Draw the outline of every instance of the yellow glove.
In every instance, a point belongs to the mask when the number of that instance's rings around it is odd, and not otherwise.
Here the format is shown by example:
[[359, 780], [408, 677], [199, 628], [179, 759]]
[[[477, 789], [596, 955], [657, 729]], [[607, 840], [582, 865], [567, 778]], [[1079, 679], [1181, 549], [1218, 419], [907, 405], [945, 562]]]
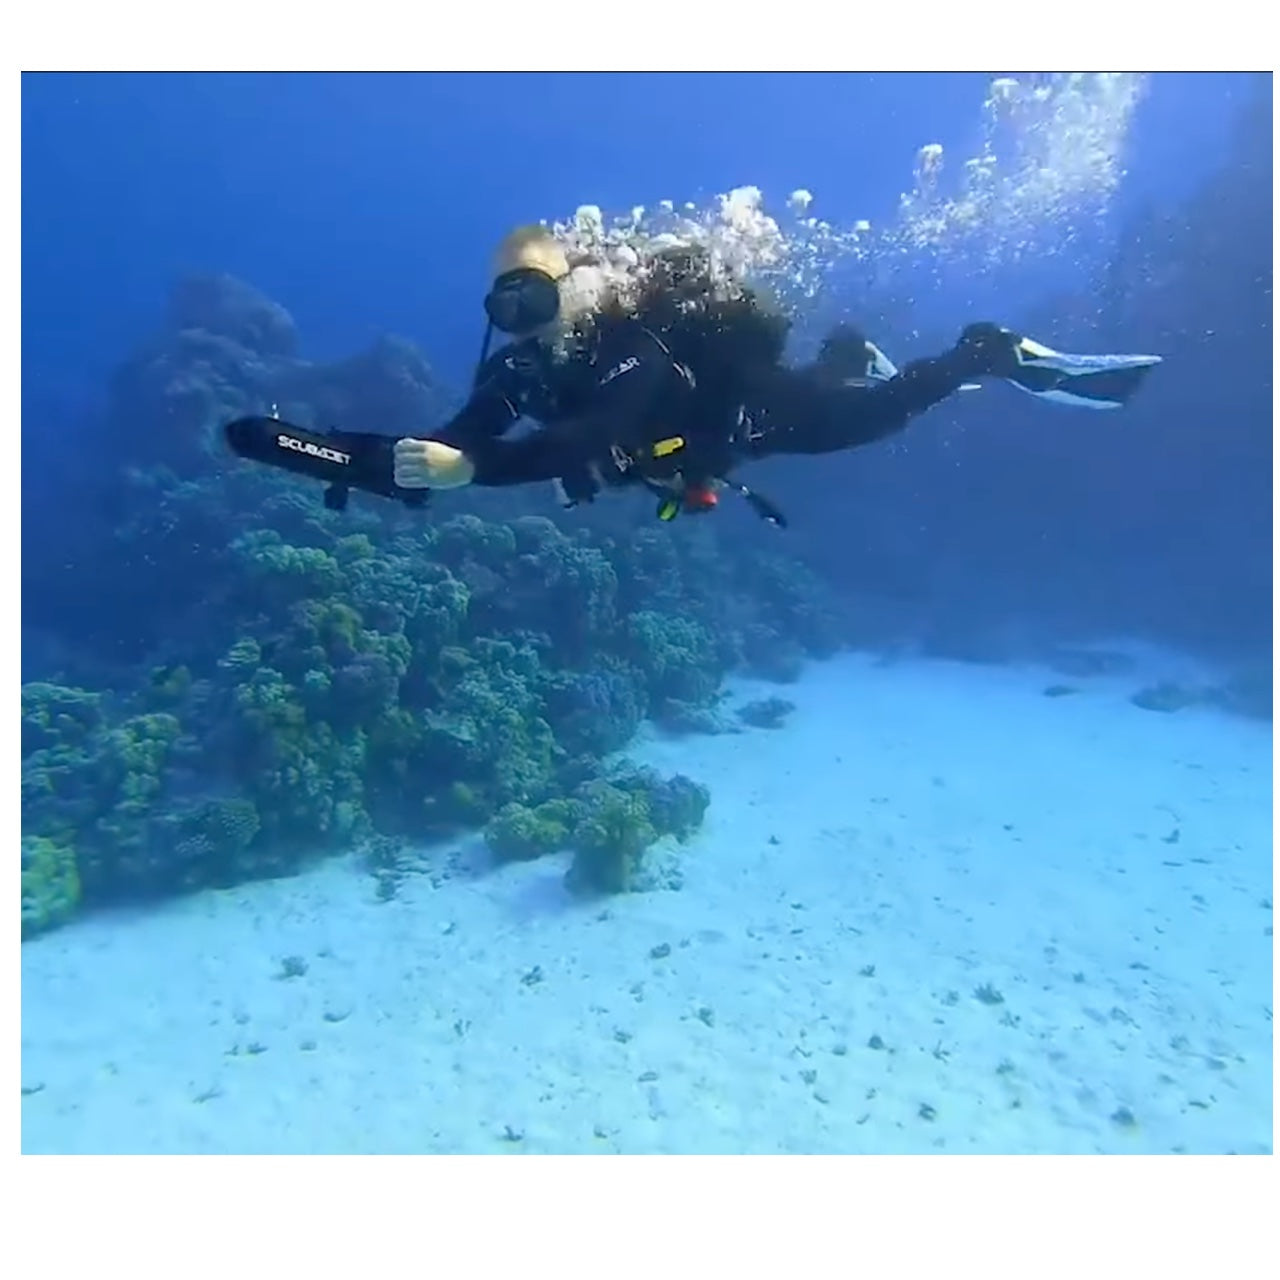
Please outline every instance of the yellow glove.
[[397, 441], [394, 447], [394, 481], [399, 487], [413, 489], [452, 489], [468, 485], [474, 477], [475, 467], [461, 450], [438, 441], [404, 438]]

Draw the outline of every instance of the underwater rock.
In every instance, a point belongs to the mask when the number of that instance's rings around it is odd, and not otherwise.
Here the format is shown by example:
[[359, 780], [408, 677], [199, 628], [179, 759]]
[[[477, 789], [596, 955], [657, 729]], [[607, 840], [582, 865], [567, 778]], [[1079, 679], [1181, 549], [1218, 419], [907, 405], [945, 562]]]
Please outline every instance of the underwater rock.
[[786, 652], [798, 650], [808, 657], [831, 657], [850, 643], [856, 631], [846, 602], [838, 596], [807, 565], [777, 553], [757, 554], [750, 561], [743, 585], [758, 604], [761, 622], [772, 634], [772, 659], [765, 657], [759, 635], [747, 644], [746, 655], [749, 665], [759, 668], [773, 665], [783, 679], [794, 666], [794, 659]]
[[169, 324], [173, 330], [198, 330], [227, 339], [248, 350], [268, 357], [291, 358], [296, 354], [298, 346], [296, 326], [286, 310], [246, 283], [226, 274], [195, 274], [180, 281], [171, 294], [168, 309]]
[[782, 727], [786, 719], [795, 709], [795, 704], [782, 698], [768, 698], [748, 703], [738, 709], [736, 714], [742, 722], [752, 727], [764, 729], [776, 729]]
[[1134, 660], [1126, 654], [1099, 649], [1056, 649], [1049, 654], [1046, 660], [1050, 668], [1060, 674], [1081, 678], [1123, 674], [1133, 669]]
[[1227, 712], [1253, 719], [1269, 722], [1273, 719], [1274, 694], [1272, 668], [1259, 666], [1257, 669], [1240, 673], [1207, 693], [1207, 700]]
[[653, 722], [666, 733], [676, 737], [698, 735], [712, 736], [739, 732], [737, 727], [728, 722], [718, 710], [713, 707], [700, 706], [676, 700], [666, 700], [659, 705], [652, 715]]
[[1172, 682], [1161, 682], [1153, 686], [1149, 686], [1138, 691], [1128, 700], [1134, 705], [1146, 710], [1164, 713], [1173, 713], [1189, 707], [1202, 704], [1205, 700], [1205, 693], [1190, 689]]
[[930, 657], [976, 666], [1005, 666], [1013, 660], [1014, 654], [1002, 641], [984, 632], [960, 633], [939, 629], [923, 637], [921, 643], [921, 651]]
[[1051, 699], [1071, 696], [1076, 694], [1080, 691], [1074, 686], [1059, 684], [1047, 686], [1043, 691], [1043, 696]]
[[795, 683], [802, 675], [806, 659], [804, 648], [796, 641], [782, 635], [771, 628], [755, 624], [743, 630], [741, 638], [742, 668], [745, 674], [757, 679], [783, 684]]
[[396, 436], [424, 434], [445, 416], [449, 401], [424, 355], [411, 341], [390, 335], [383, 335], [366, 351], [337, 363], [300, 366], [294, 370], [288, 385], [288, 396], [310, 404], [315, 421], [321, 425], [360, 424], [360, 429]]

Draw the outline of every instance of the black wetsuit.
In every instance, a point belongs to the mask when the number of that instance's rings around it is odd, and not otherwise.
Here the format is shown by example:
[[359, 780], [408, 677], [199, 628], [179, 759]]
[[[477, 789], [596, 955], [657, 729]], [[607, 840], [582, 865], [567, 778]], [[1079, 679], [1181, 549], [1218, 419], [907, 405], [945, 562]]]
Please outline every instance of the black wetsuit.
[[[655, 430], [684, 425], [695, 400], [694, 381], [660, 338], [634, 320], [618, 320], [601, 325], [587, 349], [557, 360], [536, 340], [514, 343], [493, 354], [479, 371], [471, 397], [461, 411], [432, 437], [462, 449], [476, 465], [475, 483], [494, 487], [577, 476], [602, 458], [611, 458], [610, 445], [625, 449], [641, 446]], [[542, 430], [514, 438], [503, 438], [520, 417], [540, 422]]]
[[[558, 364], [536, 341], [506, 346], [485, 363], [468, 404], [434, 437], [464, 450], [476, 465], [474, 484], [504, 486], [559, 478], [572, 498], [589, 498], [601, 482], [608, 485], [663, 479], [675, 472], [693, 484], [725, 476], [736, 464], [779, 454], [820, 454], [872, 443], [902, 430], [911, 419], [954, 393], [967, 380], [996, 370], [996, 357], [980, 342], [964, 341], [938, 357], [910, 362], [889, 381], [843, 380], [826, 364], [792, 368], [777, 364], [704, 378], [678, 361], [679, 336], [658, 335], [634, 319], [604, 323], [589, 350]], [[679, 436], [683, 446], [663, 461], [651, 457], [653, 442]], [[543, 429], [515, 438], [503, 437], [521, 416], [536, 419]]]

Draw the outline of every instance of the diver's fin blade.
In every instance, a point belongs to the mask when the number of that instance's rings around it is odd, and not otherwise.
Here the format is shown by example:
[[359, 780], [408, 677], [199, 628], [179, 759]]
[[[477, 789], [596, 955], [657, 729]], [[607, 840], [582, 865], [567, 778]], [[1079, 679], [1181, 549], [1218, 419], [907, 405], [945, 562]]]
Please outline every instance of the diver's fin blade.
[[1123, 407], [1130, 399], [1152, 366], [1146, 365], [1068, 377], [1050, 386], [1030, 385], [1018, 378], [1008, 379], [1013, 385], [1041, 400], [1079, 408], [1100, 409], [1113, 409]]
[[1090, 373], [1127, 369], [1152, 367], [1162, 362], [1163, 357], [1146, 354], [1081, 354], [1060, 352], [1024, 336], [1018, 340], [1015, 350], [1020, 364], [1030, 368], [1052, 369], [1069, 376], [1078, 376]]
[[1150, 370], [1162, 362], [1162, 356], [1127, 354], [1086, 355], [1060, 352], [1028, 338], [1020, 338], [1016, 350], [1020, 369], [1007, 380], [1020, 389], [1041, 399], [1077, 407], [1097, 409], [1119, 408], [1125, 404], [1141, 384]]

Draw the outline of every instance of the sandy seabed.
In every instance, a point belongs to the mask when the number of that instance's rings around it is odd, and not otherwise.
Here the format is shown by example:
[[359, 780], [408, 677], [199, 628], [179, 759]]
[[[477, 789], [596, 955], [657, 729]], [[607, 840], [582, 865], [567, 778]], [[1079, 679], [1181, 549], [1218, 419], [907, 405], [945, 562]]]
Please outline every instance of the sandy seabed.
[[1072, 696], [1043, 696], [1060, 678], [1045, 670], [876, 659], [859, 653], [817, 665], [787, 688], [735, 682], [729, 703], [780, 695], [797, 704], [783, 728], [678, 740], [644, 737], [630, 758], [703, 781], [713, 796], [703, 832], [677, 852], [684, 888], [586, 903], [563, 889], [564, 857], [490, 869], [477, 840], [431, 849], [389, 902], [356, 857], [332, 859], [298, 877], [85, 920], [23, 945], [23, 1150], [35, 1153], [573, 1153], [1270, 1152], [1272, 1144], [1272, 728], [1205, 709], [1159, 715], [1130, 704], [1136, 677], [1083, 680]]

